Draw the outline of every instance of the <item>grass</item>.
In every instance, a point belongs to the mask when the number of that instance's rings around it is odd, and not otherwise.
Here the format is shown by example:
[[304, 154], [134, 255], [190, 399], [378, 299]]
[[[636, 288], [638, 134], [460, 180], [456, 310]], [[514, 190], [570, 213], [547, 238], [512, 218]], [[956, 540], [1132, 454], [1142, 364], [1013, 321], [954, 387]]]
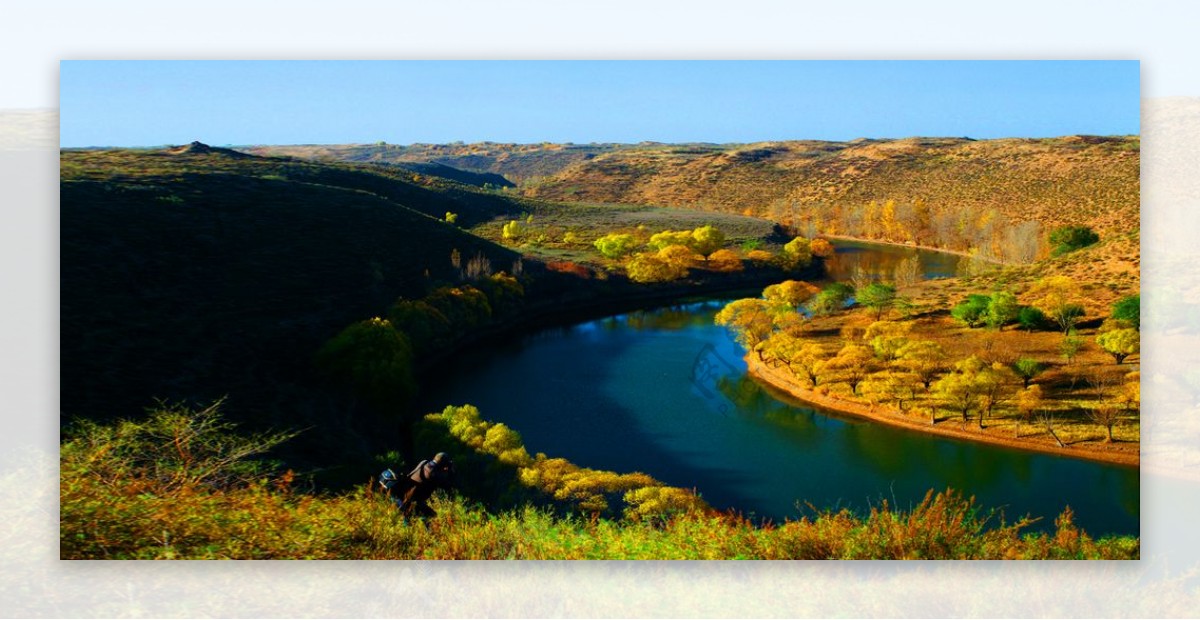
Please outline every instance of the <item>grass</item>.
[[221, 421], [214, 407], [199, 412], [165, 406], [144, 421], [106, 425], [81, 423], [68, 430], [61, 448], [60, 554], [63, 559], [954, 559], [1137, 559], [1140, 543], [1132, 537], [1093, 539], [1074, 525], [1069, 510], [1059, 517], [1053, 534], [1022, 534], [1023, 521], [1005, 523], [955, 492], [929, 493], [921, 503], [903, 511], [882, 503], [864, 515], [826, 509], [802, 520], [759, 526], [739, 517], [700, 508], [657, 519], [614, 519], [585, 514], [563, 515], [534, 503], [496, 512], [466, 496], [436, 496], [431, 504], [438, 514], [427, 520], [405, 520], [389, 500], [368, 484], [338, 495], [304, 493], [290, 470], [282, 473], [256, 458], [284, 436], [243, 436]]

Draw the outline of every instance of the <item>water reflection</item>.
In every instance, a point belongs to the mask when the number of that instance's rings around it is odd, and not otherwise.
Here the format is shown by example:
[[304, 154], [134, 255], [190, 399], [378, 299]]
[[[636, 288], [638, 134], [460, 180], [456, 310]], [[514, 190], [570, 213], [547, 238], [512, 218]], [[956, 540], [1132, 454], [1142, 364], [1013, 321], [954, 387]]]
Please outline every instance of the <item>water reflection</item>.
[[[724, 302], [710, 301], [620, 315], [523, 338], [475, 354], [440, 385], [431, 386], [425, 398], [431, 411], [450, 403], [475, 403], [487, 418], [504, 422], [521, 432], [530, 450], [564, 457], [585, 466], [622, 471], [643, 471], [669, 484], [696, 489], [715, 506], [775, 520], [801, 517], [801, 506], [865, 508], [885, 499], [904, 508], [918, 503], [929, 489], [955, 488], [989, 508], [1002, 508], [1010, 521], [1026, 513], [1042, 519], [1034, 528], [1051, 529], [1055, 518], [1068, 504], [1076, 513], [1078, 523], [1093, 534], [1138, 532], [1138, 470], [947, 439], [844, 417], [806, 406], [747, 377], [741, 349], [711, 319]], [[951, 262], [934, 257], [925, 263], [931, 275]]]

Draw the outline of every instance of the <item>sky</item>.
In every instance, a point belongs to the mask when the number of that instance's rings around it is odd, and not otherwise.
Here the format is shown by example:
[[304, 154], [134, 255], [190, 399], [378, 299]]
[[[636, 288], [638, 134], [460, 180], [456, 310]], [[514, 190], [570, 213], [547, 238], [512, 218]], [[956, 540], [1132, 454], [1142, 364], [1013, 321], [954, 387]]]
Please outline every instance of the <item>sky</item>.
[[155, 146], [199, 141], [216, 145], [284, 144], [502, 142], [747, 142], [796, 139], [840, 140], [921, 136], [1046, 137], [1076, 134], [1122, 135], [1139, 133], [1140, 69], [1138, 61], [63, 61], [60, 67], [60, 145], [64, 147], [105, 146]]

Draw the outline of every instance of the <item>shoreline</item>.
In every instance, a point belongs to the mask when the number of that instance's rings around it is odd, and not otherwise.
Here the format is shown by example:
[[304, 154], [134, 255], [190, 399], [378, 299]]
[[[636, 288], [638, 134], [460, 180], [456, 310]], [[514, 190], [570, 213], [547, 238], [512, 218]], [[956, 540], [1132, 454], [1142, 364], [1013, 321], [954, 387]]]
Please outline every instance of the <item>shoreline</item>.
[[[823, 238], [861, 243], [882, 245], [936, 252], [969, 258], [978, 258], [968, 252], [947, 249], [931, 246], [873, 239], [862, 238], [844, 235], [826, 235], [819, 235]], [[1014, 264], [1005, 262], [986, 259], [979, 259], [995, 265], [1010, 266]]]
[[1120, 450], [1110, 444], [1100, 444], [1061, 448], [1048, 441], [1044, 442], [1027, 438], [1018, 438], [955, 425], [952, 421], [942, 421], [931, 426], [926, 419], [920, 419], [900, 413], [891, 407], [869, 405], [820, 394], [806, 387], [789, 372], [772, 368], [752, 354], [747, 354], [745, 358], [748, 374], [770, 386], [806, 403], [847, 415], [893, 426], [929, 434], [1060, 456], [1096, 461], [1125, 466], [1140, 467], [1140, 443], [1137, 450]]

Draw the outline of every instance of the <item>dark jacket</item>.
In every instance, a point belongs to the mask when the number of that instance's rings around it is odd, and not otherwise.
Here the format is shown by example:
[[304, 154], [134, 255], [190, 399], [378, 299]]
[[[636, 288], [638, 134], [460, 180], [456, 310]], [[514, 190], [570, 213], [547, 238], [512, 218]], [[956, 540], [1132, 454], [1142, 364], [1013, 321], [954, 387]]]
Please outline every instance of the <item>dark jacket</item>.
[[407, 477], [412, 483], [404, 494], [401, 506], [408, 506], [424, 503], [438, 488], [449, 488], [453, 485], [454, 469], [452, 463], [446, 462], [440, 466], [430, 460], [422, 460]]

